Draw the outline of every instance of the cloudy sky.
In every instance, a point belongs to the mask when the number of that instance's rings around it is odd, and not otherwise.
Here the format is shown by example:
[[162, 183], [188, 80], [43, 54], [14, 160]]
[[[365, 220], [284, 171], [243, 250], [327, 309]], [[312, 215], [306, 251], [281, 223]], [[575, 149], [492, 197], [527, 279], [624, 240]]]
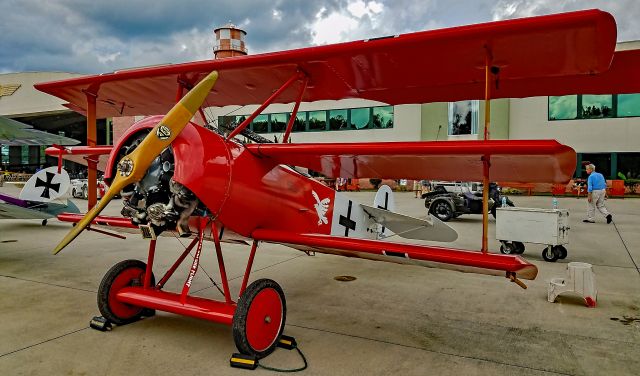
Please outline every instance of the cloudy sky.
[[0, 0], [0, 73], [41, 70], [86, 73], [100, 73], [130, 67], [208, 59], [212, 57], [213, 29], [230, 21], [247, 31], [247, 47], [252, 54], [424, 30], [506, 19], [584, 9], [597, 8], [611, 12], [618, 22], [618, 41], [640, 40], [640, 0], [356, 0], [42, 0]]

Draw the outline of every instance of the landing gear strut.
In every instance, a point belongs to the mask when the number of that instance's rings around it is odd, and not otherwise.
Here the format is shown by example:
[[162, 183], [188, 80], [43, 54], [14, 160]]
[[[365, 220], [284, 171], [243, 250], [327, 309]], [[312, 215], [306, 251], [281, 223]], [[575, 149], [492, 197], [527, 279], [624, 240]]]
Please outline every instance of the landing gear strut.
[[[286, 317], [286, 302], [283, 290], [274, 280], [260, 278], [247, 286], [250, 273], [258, 242], [253, 242], [237, 304], [232, 300], [222, 255], [218, 228], [211, 222], [211, 232], [215, 245], [219, 269], [223, 287], [224, 301], [220, 301], [190, 296], [189, 291], [193, 279], [199, 267], [199, 260], [204, 238], [204, 230], [208, 225], [207, 218], [201, 218], [197, 237], [186, 248], [157, 284], [152, 271], [156, 240], [151, 240], [147, 263], [137, 260], [125, 260], [113, 266], [105, 275], [98, 290], [98, 307], [103, 317], [111, 323], [122, 325], [133, 322], [144, 316], [151, 316], [158, 310], [199, 318], [232, 326], [235, 345], [241, 353], [259, 359], [269, 355], [276, 347], [284, 329]], [[196, 246], [197, 246], [190, 271], [181, 293], [165, 292], [163, 287], [175, 271]]]

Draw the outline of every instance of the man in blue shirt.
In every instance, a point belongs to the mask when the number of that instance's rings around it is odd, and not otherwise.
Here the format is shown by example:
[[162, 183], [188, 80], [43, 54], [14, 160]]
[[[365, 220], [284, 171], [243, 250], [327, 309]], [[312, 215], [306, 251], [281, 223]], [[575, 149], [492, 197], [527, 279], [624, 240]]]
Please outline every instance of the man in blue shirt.
[[587, 219], [582, 221], [586, 223], [595, 223], [595, 211], [596, 207], [606, 218], [608, 224], [612, 222], [612, 216], [607, 209], [604, 203], [606, 192], [606, 182], [602, 174], [595, 172], [595, 164], [590, 164], [586, 166], [586, 171], [589, 176], [587, 180], [588, 202], [589, 203], [587, 215]]

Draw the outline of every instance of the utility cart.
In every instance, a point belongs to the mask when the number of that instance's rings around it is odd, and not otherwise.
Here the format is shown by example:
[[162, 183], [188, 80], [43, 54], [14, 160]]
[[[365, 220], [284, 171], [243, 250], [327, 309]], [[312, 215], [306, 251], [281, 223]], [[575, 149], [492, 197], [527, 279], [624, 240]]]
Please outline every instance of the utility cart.
[[569, 211], [565, 209], [548, 209], [513, 207], [502, 207], [496, 209], [496, 239], [501, 242], [500, 251], [505, 254], [522, 254], [525, 249], [524, 243], [533, 243], [547, 245], [542, 252], [542, 256], [545, 261], [553, 262], [567, 257], [567, 250], [565, 246], [568, 242], [569, 228]]

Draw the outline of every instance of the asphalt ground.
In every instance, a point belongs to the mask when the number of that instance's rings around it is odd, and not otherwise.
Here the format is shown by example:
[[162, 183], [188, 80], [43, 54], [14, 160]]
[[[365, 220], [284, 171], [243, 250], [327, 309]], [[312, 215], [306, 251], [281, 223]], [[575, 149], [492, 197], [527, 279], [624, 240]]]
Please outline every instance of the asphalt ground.
[[[570, 209], [571, 229], [567, 258], [551, 264], [541, 258], [542, 245], [528, 244], [523, 256], [539, 268], [539, 276], [524, 290], [504, 278], [318, 254], [314, 257], [280, 245], [260, 244], [250, 279], [272, 278], [283, 287], [287, 301], [287, 317], [285, 333], [296, 338], [309, 363], [305, 375], [637, 375], [640, 368], [640, 272], [635, 264], [640, 264], [640, 199], [611, 199], [605, 202], [614, 215], [614, 223], [608, 226], [601, 215], [595, 224], [581, 223], [586, 213], [586, 199], [559, 198], [559, 207]], [[87, 231], [56, 257], [50, 251], [71, 227], [54, 219], [44, 228], [38, 220], [0, 220], [0, 375], [178, 375], [222, 375], [273, 374], [267, 370], [248, 371], [229, 368], [229, 359], [235, 348], [230, 327], [164, 312], [105, 333], [88, 328], [89, 319], [98, 314], [96, 293], [103, 275], [114, 263], [131, 258], [146, 261], [147, 242], [136, 235], [128, 235], [125, 241]], [[555, 303], [546, 302], [549, 279], [564, 276], [571, 260], [593, 264], [598, 292], [597, 308], [587, 308], [579, 296], [571, 294], [561, 295]], [[213, 244], [205, 244], [201, 265], [191, 289], [198, 296], [221, 299], [221, 294], [206, 276], [219, 280]], [[481, 215], [466, 215], [449, 223], [460, 234], [453, 246], [469, 249], [480, 249]], [[239, 290], [250, 247], [224, 244], [224, 255], [232, 292]], [[156, 277], [171, 264], [183, 249], [184, 240], [163, 237], [158, 243], [155, 263]], [[426, 215], [422, 200], [413, 198], [413, 193], [396, 193], [398, 212], [419, 217]], [[279, 349], [261, 363], [273, 367], [294, 368], [303, 364], [296, 352]], [[551, 197], [513, 197], [517, 206], [551, 208]], [[191, 263], [187, 261], [165, 287], [169, 290], [180, 291]], [[498, 251], [493, 219], [489, 219], [490, 250]], [[348, 194], [363, 203], [371, 204], [373, 192]], [[119, 211], [120, 201], [116, 200], [105, 210], [112, 215]], [[340, 282], [333, 278], [342, 275], [357, 277], [353, 282]], [[15, 189], [5, 186], [1, 192], [18, 193]], [[86, 201], [75, 200], [79, 207], [86, 208]]]

